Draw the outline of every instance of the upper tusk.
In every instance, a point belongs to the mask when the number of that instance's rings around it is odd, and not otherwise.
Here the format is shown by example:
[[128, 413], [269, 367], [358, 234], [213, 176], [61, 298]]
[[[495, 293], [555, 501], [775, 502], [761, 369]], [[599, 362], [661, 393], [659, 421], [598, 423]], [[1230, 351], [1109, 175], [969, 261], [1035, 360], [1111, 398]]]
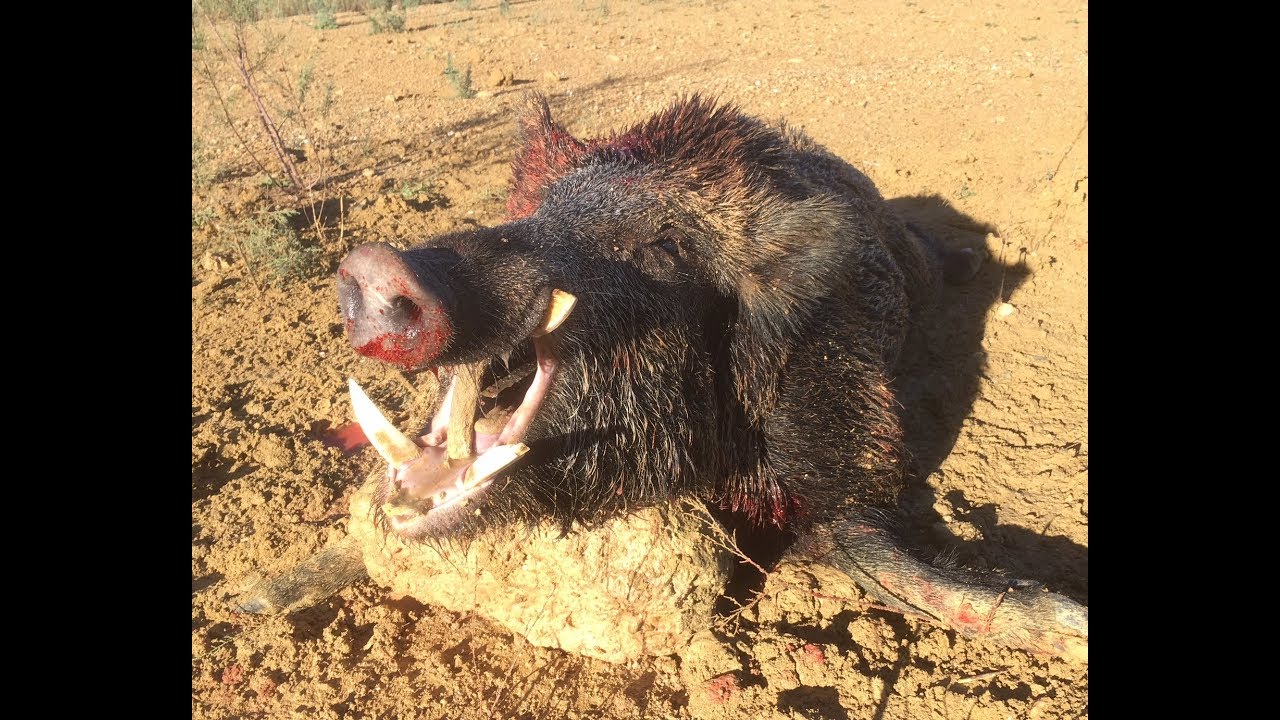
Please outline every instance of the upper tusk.
[[356, 420], [374, 448], [393, 468], [397, 468], [417, 458], [421, 453], [421, 449], [391, 423], [375, 405], [354, 379], [349, 379], [352, 406]]
[[540, 326], [532, 333], [532, 337], [537, 337], [552, 332], [564, 322], [576, 304], [576, 296], [559, 289], [552, 289], [546, 318]]

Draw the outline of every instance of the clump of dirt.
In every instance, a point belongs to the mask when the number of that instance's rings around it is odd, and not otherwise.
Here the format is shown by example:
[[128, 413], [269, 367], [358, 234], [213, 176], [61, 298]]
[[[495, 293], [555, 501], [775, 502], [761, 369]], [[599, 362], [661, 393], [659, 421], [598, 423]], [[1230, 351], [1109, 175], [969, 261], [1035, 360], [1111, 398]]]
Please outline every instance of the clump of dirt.
[[698, 629], [710, 626], [718, 598], [723, 594], [732, 569], [731, 555], [705, 530], [713, 520], [705, 508], [681, 506], [650, 508], [606, 520], [597, 527], [572, 529], [567, 535], [558, 524], [547, 521], [530, 528], [518, 526], [495, 527], [464, 543], [408, 544], [374, 524], [369, 512], [376, 476], [352, 500], [351, 536], [360, 544], [371, 579], [398, 594], [451, 610], [474, 611], [534, 643], [616, 663], [681, 652]]
[[[329, 717], [1076, 718], [1088, 715], [1088, 667], [1011, 651], [870, 607], [856, 590], [819, 568], [786, 564], [770, 575], [757, 604], [700, 632], [679, 654], [615, 664], [537, 646], [485, 618], [400, 598], [372, 581], [349, 588], [317, 606], [274, 618], [232, 612], [230, 599], [263, 575], [284, 570], [347, 534], [352, 494], [380, 462], [369, 452], [344, 455], [331, 432], [350, 420], [345, 379], [354, 376], [400, 428], [424, 426], [434, 390], [429, 372], [413, 376], [356, 357], [344, 340], [331, 270], [350, 248], [375, 239], [405, 246], [433, 234], [500, 222], [515, 132], [511, 110], [526, 88], [548, 92], [559, 119], [579, 136], [595, 136], [643, 119], [683, 92], [716, 95], [759, 117], [784, 118], [866, 172], [902, 214], [945, 240], [982, 249], [990, 259], [971, 284], [947, 289], [898, 383], [920, 478], [905, 496], [906, 536], [927, 551], [951, 553], [962, 564], [1039, 580], [1082, 601], [1088, 600], [1088, 259], [1087, 4], [1007, 2], [1000, 7], [871, 0], [852, 10], [836, 3], [735, 1], [615, 3], [546, 0], [522, 3], [438, 3], [408, 9], [404, 33], [371, 34], [365, 15], [338, 12], [336, 30], [316, 30], [311, 16], [262, 21], [262, 30], [283, 35], [261, 72], [293, 82], [309, 71], [315, 111], [303, 123], [281, 116], [281, 136], [307, 177], [325, 177], [312, 223], [298, 194], [268, 181], [240, 143], [248, 137], [255, 155], [272, 160], [257, 134], [255, 111], [242, 94], [230, 96], [231, 125], [192, 58], [192, 584], [193, 718]], [[298, 210], [283, 226], [316, 263], [309, 274], [277, 283], [234, 242], [268, 211]], [[443, 74], [450, 57], [478, 80], [476, 97], [463, 100]]]

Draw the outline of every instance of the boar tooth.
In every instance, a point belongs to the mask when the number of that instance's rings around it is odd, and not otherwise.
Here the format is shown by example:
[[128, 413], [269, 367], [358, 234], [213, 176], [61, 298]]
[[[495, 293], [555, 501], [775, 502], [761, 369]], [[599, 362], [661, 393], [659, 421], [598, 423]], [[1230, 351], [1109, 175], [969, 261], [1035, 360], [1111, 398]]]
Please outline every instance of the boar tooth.
[[479, 383], [489, 364], [487, 359], [473, 363], [459, 364], [455, 369], [452, 404], [450, 411], [446, 449], [449, 460], [469, 460], [475, 452], [474, 443], [474, 425], [480, 391]]
[[576, 303], [576, 296], [559, 289], [553, 289], [551, 295], [546, 318], [540, 326], [534, 331], [533, 336], [537, 337], [551, 332], [561, 325], [568, 316]]
[[348, 380], [353, 411], [357, 422], [373, 446], [392, 468], [397, 468], [417, 458], [421, 449], [390, 423], [353, 378]]
[[463, 483], [470, 487], [494, 475], [523, 455], [528, 451], [528, 447], [522, 442], [509, 445], [495, 445], [477, 458], [466, 470], [463, 477]]

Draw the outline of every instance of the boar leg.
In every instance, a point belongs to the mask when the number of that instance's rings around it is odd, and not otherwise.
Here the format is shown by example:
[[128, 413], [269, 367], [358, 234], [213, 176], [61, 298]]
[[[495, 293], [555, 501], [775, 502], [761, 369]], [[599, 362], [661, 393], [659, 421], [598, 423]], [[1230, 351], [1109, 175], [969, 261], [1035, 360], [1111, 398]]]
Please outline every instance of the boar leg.
[[1048, 592], [1038, 583], [969, 573], [962, 570], [938, 567], [917, 559], [903, 548], [881, 518], [865, 514], [859, 518], [832, 522], [829, 527], [833, 549], [825, 561], [850, 576], [856, 584], [885, 606], [910, 615], [922, 616], [971, 638], [987, 638], [1000, 644], [1040, 654], [1049, 654], [1088, 662], [1088, 608], [1062, 595]]
[[284, 574], [261, 581], [237, 598], [234, 607], [243, 612], [258, 614], [280, 614], [309, 607], [333, 595], [345, 587], [368, 577], [360, 546], [353, 538], [348, 537], [326, 546], [309, 559]]

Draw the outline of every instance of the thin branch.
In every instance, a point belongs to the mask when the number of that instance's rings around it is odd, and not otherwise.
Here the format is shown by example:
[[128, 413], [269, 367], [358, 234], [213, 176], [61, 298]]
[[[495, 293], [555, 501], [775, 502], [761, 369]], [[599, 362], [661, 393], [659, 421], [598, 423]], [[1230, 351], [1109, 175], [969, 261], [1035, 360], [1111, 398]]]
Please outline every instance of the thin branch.
[[245, 249], [240, 238], [240, 233], [231, 233], [232, 239], [246, 266], [247, 271], [261, 299], [265, 297], [265, 292], [253, 269], [253, 265], [248, 254]]
[[261, 160], [250, 149], [250, 145], [238, 129], [220, 87], [217, 82], [212, 69], [202, 55], [201, 62], [203, 73], [213, 90], [227, 124], [241, 146], [264, 175], [270, 177], [272, 174]]
[[262, 97], [253, 81], [247, 47], [244, 37], [244, 25], [238, 22], [234, 23], [234, 49], [219, 30], [213, 18], [206, 13], [205, 18], [213, 34], [228, 55], [234, 57], [233, 64], [240, 74], [245, 88], [255, 105], [261, 125], [274, 152], [294, 187], [301, 189], [305, 186], [290, 156], [266, 107]]

